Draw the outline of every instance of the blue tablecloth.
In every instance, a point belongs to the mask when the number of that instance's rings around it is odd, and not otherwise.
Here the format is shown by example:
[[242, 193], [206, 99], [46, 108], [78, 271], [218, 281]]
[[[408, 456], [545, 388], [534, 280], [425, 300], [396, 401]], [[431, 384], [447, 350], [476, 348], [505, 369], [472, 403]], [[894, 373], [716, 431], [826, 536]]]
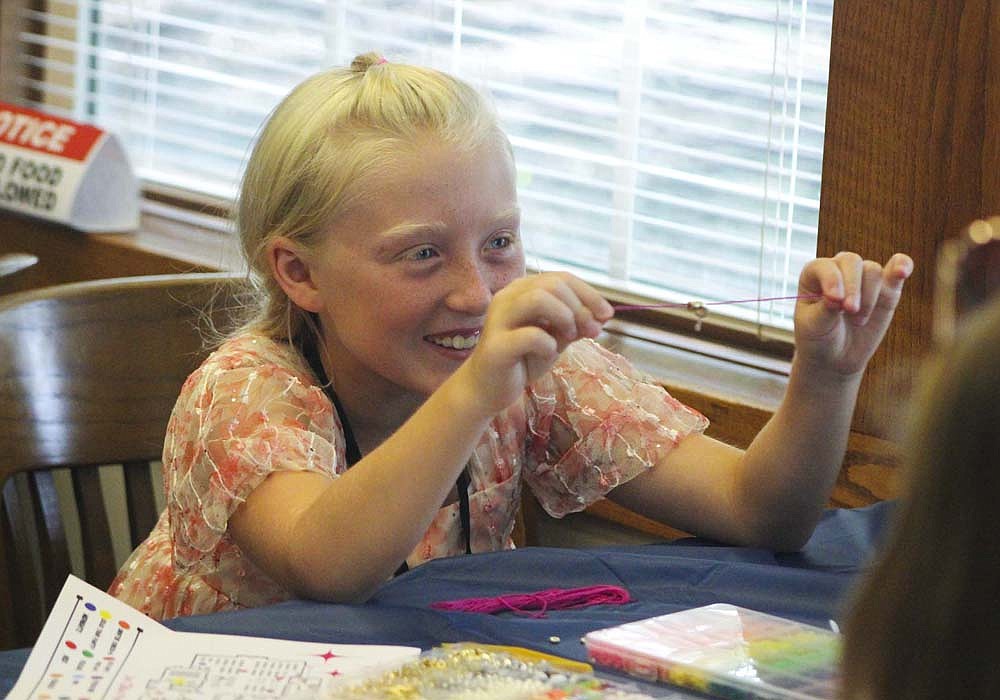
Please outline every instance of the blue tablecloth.
[[[892, 510], [892, 503], [881, 503], [866, 508], [829, 510], [803, 551], [791, 554], [777, 554], [765, 550], [724, 546], [691, 538], [668, 544], [580, 549], [530, 548], [432, 561], [386, 583], [365, 605], [339, 605], [295, 600], [264, 608], [175, 619], [165, 623], [175, 630], [264, 636], [306, 641], [399, 644], [428, 648], [444, 642], [473, 641], [529, 647], [584, 661], [586, 652], [579, 639], [588, 631], [716, 602], [726, 602], [825, 627], [842, 617], [845, 602], [858, 573], [865, 569]], [[601, 584], [619, 585], [629, 590], [633, 603], [548, 612], [542, 619], [509, 613], [493, 614], [436, 611], [429, 606], [436, 601], [532, 592], [552, 588], [571, 588]], [[27, 657], [27, 650], [0, 653], [0, 693], [8, 692]]]

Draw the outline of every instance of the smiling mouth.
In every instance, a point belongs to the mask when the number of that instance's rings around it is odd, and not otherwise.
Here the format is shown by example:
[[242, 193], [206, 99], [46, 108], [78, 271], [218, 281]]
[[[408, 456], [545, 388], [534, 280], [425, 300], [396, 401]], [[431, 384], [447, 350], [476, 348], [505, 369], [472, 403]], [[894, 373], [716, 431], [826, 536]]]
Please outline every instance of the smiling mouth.
[[478, 331], [470, 334], [438, 335], [439, 336], [425, 336], [425, 339], [438, 346], [451, 349], [464, 350], [475, 348], [478, 343], [480, 334]]

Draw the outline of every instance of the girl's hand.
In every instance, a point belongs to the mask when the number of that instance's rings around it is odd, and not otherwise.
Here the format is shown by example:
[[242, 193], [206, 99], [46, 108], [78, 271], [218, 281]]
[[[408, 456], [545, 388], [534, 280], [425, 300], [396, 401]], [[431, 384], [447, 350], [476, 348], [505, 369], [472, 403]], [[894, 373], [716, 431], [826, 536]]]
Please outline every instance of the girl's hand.
[[515, 402], [527, 386], [551, 368], [559, 355], [571, 342], [586, 337], [597, 337], [604, 323], [613, 316], [613, 307], [594, 289], [570, 273], [550, 272], [519, 278], [499, 291], [490, 304], [482, 333], [475, 350], [454, 376], [471, 383], [473, 392], [483, 401], [490, 417]]
[[832, 258], [819, 258], [806, 265], [800, 276], [799, 294], [805, 296], [822, 294], [822, 298], [800, 299], [795, 308], [795, 338], [797, 359], [814, 368], [830, 370], [842, 375], [854, 375], [863, 371], [882, 339], [892, 319], [905, 282], [913, 271], [913, 260], [901, 252], [892, 256], [884, 267], [876, 262], [863, 259], [855, 253], [843, 252]]

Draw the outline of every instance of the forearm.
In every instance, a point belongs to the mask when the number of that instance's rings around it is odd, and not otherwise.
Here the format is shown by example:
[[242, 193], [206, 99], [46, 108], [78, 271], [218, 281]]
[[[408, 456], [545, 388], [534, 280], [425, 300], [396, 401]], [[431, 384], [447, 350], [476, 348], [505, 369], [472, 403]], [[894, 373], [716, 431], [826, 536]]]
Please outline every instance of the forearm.
[[804, 367], [798, 357], [794, 361], [785, 397], [778, 409], [744, 453], [735, 492], [758, 543], [779, 549], [797, 549], [807, 540], [822, 513], [843, 462], [861, 374], [843, 375], [821, 369]]
[[849, 252], [815, 260], [803, 267], [795, 316], [796, 353], [786, 394], [778, 410], [744, 452], [706, 436], [687, 436], [648, 472], [617, 488], [615, 496], [624, 504], [652, 517], [701, 535], [729, 542], [789, 550], [803, 546], [819, 520], [842, 464], [858, 389], [866, 366], [889, 325], [906, 278], [912, 273], [912, 260], [904, 254], [893, 255], [885, 268]]
[[300, 513], [291, 532], [285, 566], [285, 583], [297, 594], [318, 599], [354, 602], [365, 599], [392, 574], [419, 542], [447, 496], [489, 421], [459, 382], [446, 382], [384, 443], [327, 486], [311, 505]]

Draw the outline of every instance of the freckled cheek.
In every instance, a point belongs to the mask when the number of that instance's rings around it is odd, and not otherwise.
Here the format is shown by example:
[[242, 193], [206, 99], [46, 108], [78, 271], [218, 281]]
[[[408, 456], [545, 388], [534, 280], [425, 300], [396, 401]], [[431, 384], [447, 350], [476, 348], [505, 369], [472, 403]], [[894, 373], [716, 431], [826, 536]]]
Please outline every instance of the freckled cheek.
[[419, 334], [425, 332], [424, 326], [429, 318], [433, 316], [436, 305], [433, 300], [420, 295], [408, 295], [397, 300], [395, 304], [384, 308], [383, 321], [384, 326], [395, 329], [399, 332], [411, 332], [415, 331]]
[[492, 290], [495, 294], [516, 279], [521, 278], [524, 274], [524, 268], [523, 261], [498, 270], [493, 279]]

